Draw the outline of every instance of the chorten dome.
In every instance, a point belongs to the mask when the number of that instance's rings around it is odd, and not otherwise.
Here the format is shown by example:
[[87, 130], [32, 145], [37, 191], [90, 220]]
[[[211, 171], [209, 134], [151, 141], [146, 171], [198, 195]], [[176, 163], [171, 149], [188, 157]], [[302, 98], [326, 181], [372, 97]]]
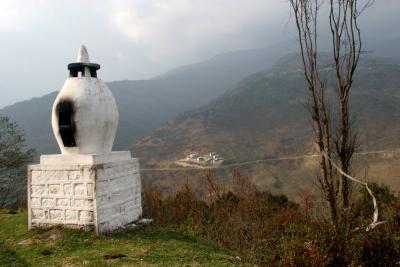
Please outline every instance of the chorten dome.
[[58, 95], [53, 105], [52, 114], [52, 126], [54, 134], [62, 154], [66, 155], [73, 154], [105, 154], [111, 152], [118, 124], [118, 120], [119, 116], [115, 100], [111, 92], [104, 82], [97, 78], [97, 70], [100, 69], [100, 65], [94, 63], [90, 63], [89, 56], [84, 45], [79, 49], [76, 62], [68, 65], [69, 75]]

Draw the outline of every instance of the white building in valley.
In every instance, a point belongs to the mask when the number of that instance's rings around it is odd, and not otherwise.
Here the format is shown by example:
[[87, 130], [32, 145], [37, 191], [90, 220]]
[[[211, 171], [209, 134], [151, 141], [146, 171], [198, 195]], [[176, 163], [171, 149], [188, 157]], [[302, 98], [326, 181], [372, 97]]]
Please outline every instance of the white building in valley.
[[203, 165], [218, 164], [222, 164], [224, 160], [225, 159], [215, 152], [209, 152], [208, 154], [202, 155], [196, 152], [192, 152], [188, 154], [187, 154], [186, 158], [181, 160], [177, 161], [178, 165], [182, 165], [182, 162], [185, 166], [188, 163], [198, 164]]

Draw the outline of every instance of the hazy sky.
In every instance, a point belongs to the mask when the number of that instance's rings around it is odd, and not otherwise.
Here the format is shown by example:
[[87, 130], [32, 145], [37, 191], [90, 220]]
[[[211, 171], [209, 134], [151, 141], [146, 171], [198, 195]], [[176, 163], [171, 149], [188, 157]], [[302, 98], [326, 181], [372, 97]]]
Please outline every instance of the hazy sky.
[[[68, 74], [66, 67], [68, 63], [75, 61], [77, 50], [82, 43], [87, 46], [92, 61], [101, 64], [102, 68], [99, 73], [99, 77], [106, 81], [125, 79], [140, 79], [152, 77], [178, 66], [203, 60], [219, 53], [233, 50], [263, 47], [295, 38], [287, 0], [75, 0], [0, 0], [0, 107], [60, 89]], [[400, 0], [376, 0], [375, 6], [365, 13], [362, 22], [363, 29], [366, 34], [377, 38], [400, 37]]]

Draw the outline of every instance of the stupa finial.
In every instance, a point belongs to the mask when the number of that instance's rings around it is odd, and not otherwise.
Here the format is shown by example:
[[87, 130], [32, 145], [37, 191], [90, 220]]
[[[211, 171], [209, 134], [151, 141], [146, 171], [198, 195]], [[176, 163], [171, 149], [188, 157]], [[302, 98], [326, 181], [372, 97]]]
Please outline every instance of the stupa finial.
[[79, 49], [78, 51], [77, 58], [76, 62], [85, 63], [90, 63], [88, 52], [85, 46], [83, 44]]
[[100, 69], [100, 65], [95, 63], [90, 63], [89, 56], [86, 47], [83, 45], [79, 48], [76, 61], [67, 65], [70, 72], [70, 77], [78, 77], [79, 73], [82, 73], [82, 77], [88, 77], [97, 78], [97, 70]]

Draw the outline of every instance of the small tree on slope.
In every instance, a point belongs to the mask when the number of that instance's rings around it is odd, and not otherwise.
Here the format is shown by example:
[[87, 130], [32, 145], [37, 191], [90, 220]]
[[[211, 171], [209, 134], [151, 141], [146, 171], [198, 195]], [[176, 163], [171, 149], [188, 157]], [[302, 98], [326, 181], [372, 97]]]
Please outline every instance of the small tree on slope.
[[24, 142], [24, 137], [22, 132], [15, 123], [11, 122], [8, 117], [2, 116], [0, 114], [0, 208], [11, 204], [15, 204], [25, 193], [26, 177], [25, 165], [32, 160], [34, 153], [33, 149], [26, 149]]

